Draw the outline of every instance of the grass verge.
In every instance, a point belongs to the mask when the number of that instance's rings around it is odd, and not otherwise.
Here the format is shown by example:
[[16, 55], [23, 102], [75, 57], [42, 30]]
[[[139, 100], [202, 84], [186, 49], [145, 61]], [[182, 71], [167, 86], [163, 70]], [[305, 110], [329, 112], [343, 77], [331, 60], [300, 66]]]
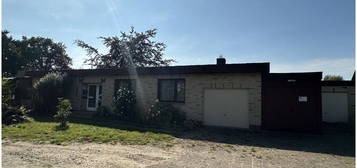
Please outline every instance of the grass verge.
[[61, 144], [69, 142], [84, 142], [107, 143], [112, 143], [131, 144], [136, 145], [153, 144], [161, 142], [166, 142], [170, 141], [175, 138], [171, 135], [163, 133], [158, 133], [149, 131], [145, 131], [127, 130], [122, 129], [99, 126], [89, 124], [73, 123], [69, 123], [69, 128], [65, 130], [60, 130], [56, 129], [57, 123], [49, 121], [33, 121], [30, 122], [7, 126], [3, 125], [2, 128], [2, 136], [3, 140], [20, 141], [25, 141], [37, 143], [46, 143]]

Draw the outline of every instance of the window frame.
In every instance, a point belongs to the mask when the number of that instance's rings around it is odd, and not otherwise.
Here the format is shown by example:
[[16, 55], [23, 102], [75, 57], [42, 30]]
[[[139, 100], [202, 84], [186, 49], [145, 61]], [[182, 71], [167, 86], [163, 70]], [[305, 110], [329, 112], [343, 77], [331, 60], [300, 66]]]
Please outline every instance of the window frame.
[[[167, 79], [158, 79], [157, 87], [158, 89], [157, 94], [157, 98], [159, 101], [160, 102], [166, 102], [181, 103], [185, 103], [186, 87], [186, 82], [185, 78], [171, 78]], [[160, 96], [161, 94], [161, 89], [160, 91], [161, 85], [161, 81], [173, 81], [175, 82], [174, 95], [174, 100], [161, 100]], [[178, 84], [177, 86], [178, 81], [183, 81], [184, 85], [183, 101], [182, 99], [182, 102], [181, 100], [177, 100], [178, 98], [177, 92], [178, 86], [177, 88]]]
[[[137, 86], [136, 81], [136, 79], [115, 79], [114, 82], [113, 95], [116, 96], [116, 92], [120, 87], [120, 83], [123, 82], [128, 82], [129, 84], [129, 89], [131, 89], [135, 94], [136, 92], [136, 86], [137, 88], [136, 84]], [[116, 88], [116, 82], [118, 82], [118, 88]]]

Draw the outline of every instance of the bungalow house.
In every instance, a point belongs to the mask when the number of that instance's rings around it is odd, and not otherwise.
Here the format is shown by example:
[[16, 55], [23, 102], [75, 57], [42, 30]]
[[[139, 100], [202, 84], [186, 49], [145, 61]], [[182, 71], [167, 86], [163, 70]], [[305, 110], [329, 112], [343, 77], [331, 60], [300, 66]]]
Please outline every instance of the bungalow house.
[[[150, 67], [131, 69], [92, 69], [70, 70], [66, 71], [70, 76], [74, 77], [74, 87], [70, 98], [74, 112], [84, 116], [91, 116], [98, 106], [106, 106], [111, 108], [113, 97], [116, 90], [121, 87], [129, 87], [135, 91], [137, 96], [137, 101], [142, 110], [148, 109], [157, 100], [163, 102], [170, 102], [178, 109], [186, 114], [186, 118], [201, 121], [207, 125], [234, 127], [242, 128], [257, 127], [261, 126], [262, 102], [262, 76], [269, 74], [269, 63], [225, 64], [225, 59], [217, 59], [217, 64], [209, 65], [176, 66], [158, 67]], [[44, 75], [44, 72], [32, 71], [25, 74], [32, 77], [34, 82]]]
[[[123, 87], [131, 88], [136, 92], [138, 105], [144, 112], [156, 101], [172, 103], [176, 108], [185, 113], [186, 118], [199, 121], [208, 126], [214, 126], [240, 128], [257, 128], [278, 130], [318, 131], [321, 127], [322, 118], [321, 105], [321, 72], [307, 73], [288, 73], [282, 74], [270, 73], [269, 63], [258, 63], [226, 64], [225, 58], [218, 58], [216, 64], [204, 65], [153, 67], [148, 67], [132, 69], [76, 69], [63, 71], [74, 78], [74, 86], [70, 98], [74, 114], [82, 116], [92, 116], [93, 112], [100, 106], [111, 108], [114, 94], [117, 89]], [[24, 76], [29, 76], [33, 83], [43, 76], [46, 72], [31, 71], [25, 72]]]

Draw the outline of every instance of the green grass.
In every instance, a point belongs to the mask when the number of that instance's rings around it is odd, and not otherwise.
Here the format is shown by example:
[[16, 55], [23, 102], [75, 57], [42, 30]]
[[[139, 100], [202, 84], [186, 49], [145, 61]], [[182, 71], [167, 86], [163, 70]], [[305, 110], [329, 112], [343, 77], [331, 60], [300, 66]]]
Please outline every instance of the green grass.
[[14, 141], [25, 141], [37, 143], [45, 143], [62, 144], [68, 142], [84, 142], [107, 143], [114, 143], [129, 144], [142, 145], [152, 143], [166, 142], [171, 141], [174, 137], [171, 135], [163, 133], [158, 133], [150, 131], [139, 131], [131, 129], [130, 130], [100, 126], [89, 124], [73, 123], [69, 123], [69, 128], [65, 130], [60, 130], [56, 129], [57, 123], [49, 121], [33, 121], [25, 123], [7, 126], [3, 125], [2, 128], [2, 138]]

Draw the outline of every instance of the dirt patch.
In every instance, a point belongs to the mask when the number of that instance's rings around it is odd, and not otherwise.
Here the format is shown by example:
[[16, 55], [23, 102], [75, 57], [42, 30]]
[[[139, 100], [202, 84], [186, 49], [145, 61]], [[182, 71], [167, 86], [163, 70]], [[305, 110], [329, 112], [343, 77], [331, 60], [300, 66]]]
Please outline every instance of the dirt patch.
[[120, 167], [130, 168], [139, 167], [163, 168], [172, 167], [200, 167], [205, 168], [232, 167], [267, 167], [271, 168], [290, 167], [354, 167], [355, 161], [355, 156], [343, 156], [330, 154], [281, 149], [266, 147], [252, 146], [212, 142], [202, 140], [176, 139], [173, 146], [169, 147], [146, 145], [130, 145], [88, 144], [69, 144], [64, 146], [45, 144], [35, 144], [23, 142], [4, 142], [2, 154], [3, 158], [3, 167], [36, 167], [40, 168], [51, 167], [71, 167], [76, 168], [99, 167], [103, 168]]
[[24, 142], [18, 142], [14, 143], [8, 142], [3, 145], [3, 167], [71, 167], [75, 168], [94, 167], [108, 168], [115, 167], [144, 167], [149, 165], [158, 164], [162, 161], [170, 159], [175, 155], [173, 151], [168, 151], [160, 148], [149, 146], [114, 145], [102, 144], [71, 144], [64, 146], [44, 144], [42, 146]]

